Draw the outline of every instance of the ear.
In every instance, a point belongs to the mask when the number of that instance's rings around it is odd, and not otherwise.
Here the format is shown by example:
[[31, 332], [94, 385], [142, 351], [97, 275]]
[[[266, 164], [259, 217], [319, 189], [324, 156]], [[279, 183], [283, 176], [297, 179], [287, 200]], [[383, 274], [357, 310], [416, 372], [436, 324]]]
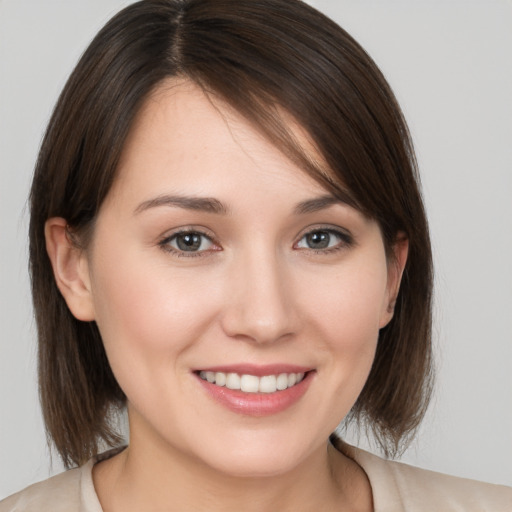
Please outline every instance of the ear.
[[401, 283], [402, 277], [407, 260], [409, 247], [409, 241], [404, 232], [399, 232], [392, 247], [392, 253], [389, 258], [388, 262], [387, 291], [381, 317], [380, 328], [386, 326], [392, 318], [394, 314], [394, 310]]
[[52, 266], [56, 283], [70, 310], [78, 320], [87, 321], [94, 321], [94, 312], [88, 263], [85, 251], [76, 246], [70, 238], [66, 220], [58, 217], [47, 219], [45, 226], [46, 247]]

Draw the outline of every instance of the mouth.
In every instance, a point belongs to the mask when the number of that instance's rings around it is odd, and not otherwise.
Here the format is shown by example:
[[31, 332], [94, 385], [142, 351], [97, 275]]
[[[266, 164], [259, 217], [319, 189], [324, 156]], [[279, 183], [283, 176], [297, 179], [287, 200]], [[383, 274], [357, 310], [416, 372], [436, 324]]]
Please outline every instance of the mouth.
[[291, 388], [300, 383], [305, 378], [305, 372], [297, 372], [273, 374], [260, 376], [249, 374], [241, 374], [233, 372], [207, 371], [202, 370], [198, 374], [201, 379], [217, 386], [226, 388], [232, 390], [239, 390], [245, 393], [273, 393]]
[[273, 365], [262, 367], [256, 367], [248, 365], [211, 368], [194, 371], [197, 381], [209, 397], [215, 402], [238, 414], [257, 417], [267, 416], [283, 412], [300, 401], [307, 391], [316, 374], [316, 370], [309, 368], [287, 365]]

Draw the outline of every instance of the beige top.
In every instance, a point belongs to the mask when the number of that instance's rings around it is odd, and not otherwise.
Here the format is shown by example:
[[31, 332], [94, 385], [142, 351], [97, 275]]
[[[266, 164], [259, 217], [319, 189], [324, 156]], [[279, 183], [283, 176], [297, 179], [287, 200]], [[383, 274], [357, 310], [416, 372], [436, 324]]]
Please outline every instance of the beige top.
[[[424, 470], [401, 463], [383, 459], [362, 450], [343, 444], [339, 448], [362, 467], [368, 476], [372, 488], [375, 512], [512, 512], [512, 488], [483, 483]], [[0, 502], [0, 512], [103, 512], [95, 491], [92, 478], [92, 469], [95, 462], [113, 455], [112, 451], [88, 462], [80, 468], [72, 469], [39, 483], [33, 485], [18, 493], [11, 496]]]

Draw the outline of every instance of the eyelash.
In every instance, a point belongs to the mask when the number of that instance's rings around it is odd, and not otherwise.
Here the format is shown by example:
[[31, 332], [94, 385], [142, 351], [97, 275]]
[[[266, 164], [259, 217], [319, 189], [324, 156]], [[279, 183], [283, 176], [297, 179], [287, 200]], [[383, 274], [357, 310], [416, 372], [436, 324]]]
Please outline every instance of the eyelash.
[[[219, 247], [210, 235], [198, 229], [185, 228], [163, 238], [158, 244], [161, 249], [178, 257], [204, 257], [211, 254], [212, 250], [192, 251], [184, 251], [173, 247], [169, 244], [180, 236], [191, 235], [197, 235], [208, 240], [213, 246]], [[221, 251], [220, 247], [219, 249], [213, 249], [213, 252]]]
[[[203, 257], [211, 255], [212, 252], [217, 252], [222, 250], [215, 241], [212, 236], [198, 229], [187, 229], [185, 228], [163, 238], [158, 244], [161, 249], [178, 257]], [[352, 236], [344, 231], [330, 227], [323, 227], [319, 226], [302, 234], [298, 241], [294, 244], [294, 248], [298, 250], [305, 250], [315, 254], [325, 255], [334, 253], [340, 250], [347, 249], [354, 245], [354, 240]], [[180, 236], [186, 235], [197, 235], [209, 241], [216, 248], [197, 251], [186, 251], [175, 248], [169, 245]], [[312, 235], [316, 233], [326, 233], [336, 237], [341, 241], [334, 246], [318, 249], [297, 247], [299, 243], [309, 235]]]
[[[355, 243], [354, 239], [350, 234], [343, 230], [330, 227], [317, 226], [301, 235], [298, 242], [294, 243], [294, 247], [309, 235], [317, 233], [326, 233], [330, 235], [333, 235], [340, 240], [335, 246], [320, 249], [310, 248], [302, 248], [314, 254], [319, 254], [323, 255], [330, 254], [352, 247]], [[298, 250], [303, 249], [297, 247]]]

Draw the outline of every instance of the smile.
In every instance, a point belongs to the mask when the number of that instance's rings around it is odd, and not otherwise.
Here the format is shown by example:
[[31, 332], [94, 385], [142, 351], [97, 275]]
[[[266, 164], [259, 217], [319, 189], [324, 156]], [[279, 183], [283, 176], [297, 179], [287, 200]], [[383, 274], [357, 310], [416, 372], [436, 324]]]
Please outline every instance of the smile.
[[295, 386], [301, 382], [304, 378], [305, 373], [283, 373], [272, 375], [265, 375], [260, 377], [249, 374], [244, 374], [207, 371], [199, 371], [199, 377], [203, 380], [220, 387], [225, 387], [231, 390], [239, 390], [246, 393], [274, 393], [277, 391], [282, 391]]
[[193, 374], [207, 396], [217, 403], [233, 412], [247, 416], [260, 417], [272, 415], [283, 412], [301, 400], [315, 379], [316, 369], [309, 367], [290, 364], [278, 364], [256, 365], [244, 363], [193, 370]]

